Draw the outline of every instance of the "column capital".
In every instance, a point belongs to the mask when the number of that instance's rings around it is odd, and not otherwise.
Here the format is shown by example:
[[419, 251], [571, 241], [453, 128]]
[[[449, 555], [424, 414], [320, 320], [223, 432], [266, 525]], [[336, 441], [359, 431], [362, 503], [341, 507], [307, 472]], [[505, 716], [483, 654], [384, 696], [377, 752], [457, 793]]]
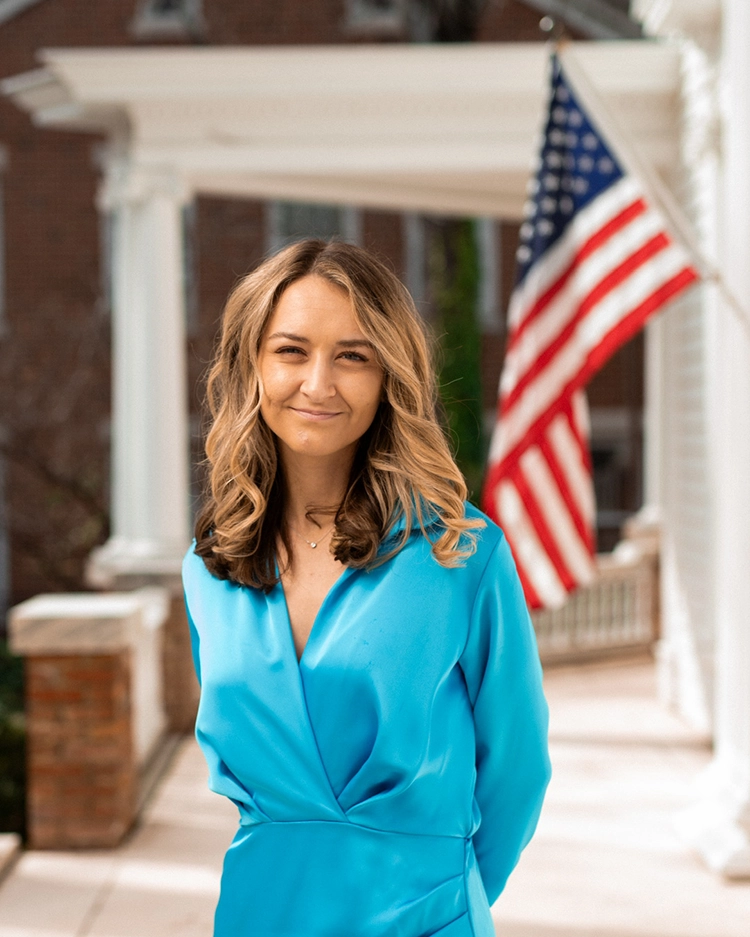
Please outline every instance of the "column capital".
[[681, 58], [681, 153], [684, 166], [699, 172], [702, 161], [720, 158], [722, 129], [721, 100], [718, 64], [701, 46], [687, 39], [680, 44]]
[[169, 166], [145, 166], [123, 156], [107, 156], [104, 161], [104, 174], [97, 196], [97, 203], [100, 210], [106, 211], [129, 205], [137, 205], [145, 203], [156, 197], [168, 198], [180, 206], [189, 203], [193, 194], [185, 179], [176, 168]]
[[689, 36], [709, 48], [714, 47], [718, 39], [722, 9], [722, 0], [633, 0], [631, 7], [633, 15], [642, 22], [646, 33], [653, 36]]
[[87, 584], [97, 589], [130, 589], [157, 584], [168, 589], [174, 594], [181, 594], [181, 567], [188, 542], [166, 544], [156, 540], [150, 542], [144, 539], [139, 540], [115, 535], [103, 545], [93, 550], [87, 560], [85, 575]]

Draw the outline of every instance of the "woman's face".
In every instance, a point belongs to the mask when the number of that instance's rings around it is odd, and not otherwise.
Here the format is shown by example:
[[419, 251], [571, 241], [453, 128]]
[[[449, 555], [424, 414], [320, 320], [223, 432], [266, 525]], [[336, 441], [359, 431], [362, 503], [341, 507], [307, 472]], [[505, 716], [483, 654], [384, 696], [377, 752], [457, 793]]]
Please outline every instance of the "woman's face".
[[259, 367], [263, 388], [261, 414], [283, 448], [300, 455], [327, 456], [353, 453], [357, 442], [373, 422], [381, 397], [383, 373], [373, 348], [358, 326], [350, 299], [345, 292], [322, 277], [309, 275], [290, 285], [282, 294], [266, 326], [259, 350]]

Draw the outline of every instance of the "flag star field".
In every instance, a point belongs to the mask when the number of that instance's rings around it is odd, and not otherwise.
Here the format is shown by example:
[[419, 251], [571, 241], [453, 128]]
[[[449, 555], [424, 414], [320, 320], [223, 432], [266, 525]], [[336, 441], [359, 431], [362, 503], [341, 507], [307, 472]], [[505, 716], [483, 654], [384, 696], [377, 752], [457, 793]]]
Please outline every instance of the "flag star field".
[[523, 281], [529, 269], [563, 234], [575, 215], [607, 188], [623, 177], [623, 170], [580, 106], [556, 59], [552, 87], [552, 103], [544, 133], [544, 140], [536, 172], [530, 184], [520, 244], [517, 253], [517, 282]]

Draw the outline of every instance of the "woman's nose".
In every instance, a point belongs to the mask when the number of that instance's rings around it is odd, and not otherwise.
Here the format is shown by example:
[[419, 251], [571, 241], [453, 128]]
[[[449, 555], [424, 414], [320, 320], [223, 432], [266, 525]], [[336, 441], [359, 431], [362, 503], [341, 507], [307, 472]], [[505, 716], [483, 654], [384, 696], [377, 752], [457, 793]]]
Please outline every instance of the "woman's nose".
[[301, 388], [302, 392], [312, 399], [320, 399], [335, 395], [335, 390], [331, 365], [324, 356], [312, 356], [308, 363]]

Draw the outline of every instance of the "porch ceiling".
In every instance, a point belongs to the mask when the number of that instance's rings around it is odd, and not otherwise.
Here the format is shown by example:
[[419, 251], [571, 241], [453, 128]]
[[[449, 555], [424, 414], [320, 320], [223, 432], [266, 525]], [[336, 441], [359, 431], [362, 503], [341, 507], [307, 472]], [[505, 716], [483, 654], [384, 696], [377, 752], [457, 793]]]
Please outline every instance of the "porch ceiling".
[[[194, 191], [225, 195], [352, 203], [374, 207], [519, 217], [545, 105], [548, 48], [541, 43], [402, 46], [97, 49], [55, 49], [42, 52], [43, 68], [5, 80], [0, 87], [41, 126], [104, 132], [144, 167], [173, 168]], [[679, 61], [677, 49], [664, 43], [638, 41], [574, 43], [574, 54], [641, 155], [661, 170], [677, 161]]]

